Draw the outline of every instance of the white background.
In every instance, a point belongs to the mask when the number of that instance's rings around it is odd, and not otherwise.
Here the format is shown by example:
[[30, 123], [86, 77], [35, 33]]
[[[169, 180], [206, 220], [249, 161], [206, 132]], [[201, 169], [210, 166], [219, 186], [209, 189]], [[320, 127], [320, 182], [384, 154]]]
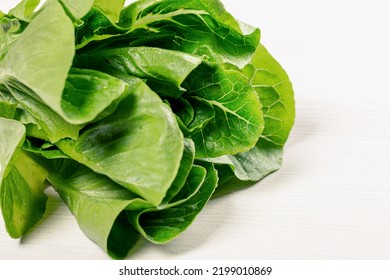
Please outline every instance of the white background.
[[[389, 108], [390, 22], [387, 1], [331, 0], [326, 1], [300, 0], [291, 1], [285, 0], [260, 1], [248, 0], [223, 0], [224, 4], [233, 15], [246, 22], [261, 28], [263, 43], [285, 68], [289, 74], [295, 89], [297, 108], [296, 122], [286, 148], [283, 168], [255, 185], [212, 200], [189, 229], [179, 238], [167, 245], [159, 246], [141, 242], [128, 259], [390, 259], [390, 112]], [[9, 239], [0, 218], [0, 259], [108, 259], [104, 252], [85, 237], [64, 204], [55, 196], [51, 194], [46, 217], [33, 232], [20, 240]], [[0, 1], [0, 10], [7, 11], [19, 1]]]

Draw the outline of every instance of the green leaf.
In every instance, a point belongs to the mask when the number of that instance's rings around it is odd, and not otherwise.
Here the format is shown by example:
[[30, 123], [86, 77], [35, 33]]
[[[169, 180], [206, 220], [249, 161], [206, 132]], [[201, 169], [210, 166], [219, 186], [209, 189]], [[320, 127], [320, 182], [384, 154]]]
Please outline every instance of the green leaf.
[[80, 122], [87, 122], [94, 119], [103, 111], [111, 105], [115, 100], [120, 99], [122, 95], [126, 95], [128, 90], [128, 85], [124, 82], [116, 78], [101, 72], [92, 70], [72, 68], [69, 73], [66, 82], [61, 102], [61, 106], [64, 112], [66, 112], [67, 116], [76, 119]]
[[173, 111], [179, 119], [179, 123], [180, 121], [186, 129], [188, 125], [192, 122], [195, 116], [195, 112], [194, 109], [189, 102], [185, 99], [181, 97], [180, 97], [176, 99], [170, 99], [169, 101], [169, 105], [172, 109]]
[[65, 155], [62, 151], [52, 144], [39, 139], [32, 138], [30, 139], [26, 139], [23, 145], [23, 150], [35, 154], [37, 154], [45, 158], [50, 159], [68, 159], [69, 157]]
[[188, 97], [187, 99], [188, 101], [192, 106], [194, 110], [194, 116], [192, 120], [187, 126], [188, 134], [190, 134], [195, 131], [202, 130], [214, 117], [215, 119], [215, 111], [212, 105], [208, 102], [203, 100], [203, 99], [195, 97]]
[[[259, 30], [255, 30], [250, 34], [245, 35], [239, 30], [237, 22], [230, 18], [224, 10], [222, 4], [218, 1], [203, 1], [167, 0], [165, 1], [157, 1], [141, 11], [135, 16], [135, 12], [130, 5], [128, 8], [131, 12], [133, 21], [131, 25], [131, 29], [143, 29], [149, 32], [149, 37], [145, 37], [149, 45], [152, 40], [153, 45], [158, 47], [172, 49], [207, 57], [207, 59], [214, 62], [229, 63], [242, 67], [249, 62], [258, 43], [260, 36]], [[173, 35], [169, 38], [164, 37], [160, 40], [153, 40], [154, 33], [158, 36], [161, 31]], [[121, 14], [126, 15], [126, 9]], [[163, 26], [160, 22], [164, 22]]]
[[[0, 18], [0, 62], [5, 56], [8, 52], [11, 47], [15, 42], [19, 35], [21, 28], [22, 30], [22, 25], [20, 21], [17, 19], [11, 19], [7, 17], [2, 17], [4, 18]], [[1, 71], [0, 73], [0, 82], [1, 80]]]
[[[204, 64], [191, 73], [183, 86], [188, 89], [188, 96], [192, 98], [195, 97], [210, 104], [214, 110], [215, 115], [213, 119], [209, 120], [203, 128], [190, 134], [190, 138], [194, 140], [196, 148], [196, 158], [216, 157], [228, 154], [233, 154], [246, 151], [254, 147], [260, 136], [263, 129], [263, 118], [261, 110], [261, 106], [258, 96], [249, 83], [248, 79], [235, 69], [231, 69], [218, 65], [208, 65]], [[191, 103], [190, 99], [187, 100]]]
[[50, 160], [45, 163], [50, 172], [48, 180], [60, 195], [62, 199], [67, 205], [77, 221], [80, 228], [93, 242], [97, 243], [100, 247], [114, 258], [124, 258], [136, 243], [138, 239], [138, 234], [125, 218], [125, 221], [121, 215], [125, 208], [132, 204], [137, 204], [143, 207], [148, 207], [152, 206], [136, 195], [117, 184], [105, 176], [97, 174], [88, 168], [71, 160]]
[[131, 92], [128, 98], [121, 103], [115, 113], [86, 129], [76, 142], [67, 138], [56, 143], [64, 153], [97, 172], [103, 174], [137, 194], [143, 197], [155, 205], [160, 204], [176, 176], [182, 155], [183, 149], [183, 136], [173, 114], [157, 95], [153, 92], [139, 79], [135, 79], [134, 83], [130, 86]]
[[0, 118], [14, 119], [13, 118], [16, 112], [17, 104], [7, 103], [1, 100], [0, 101]]
[[125, 212], [122, 212], [117, 218], [114, 223], [110, 233], [107, 240], [107, 252], [112, 258], [117, 259], [124, 259], [134, 247], [140, 236], [139, 234], [129, 222], [126, 216]]
[[82, 0], [84, 1], [76, 0], [59, 0], [59, 1], [62, 5], [70, 18], [74, 21], [75, 21], [82, 18], [91, 8], [93, 4], [94, 0]]
[[144, 47], [130, 47], [125, 48], [117, 48], [91, 52], [92, 57], [88, 61], [95, 59], [101, 64], [108, 64], [124, 73], [146, 79], [149, 86], [155, 91], [161, 95], [177, 97], [182, 94], [181, 85], [186, 78], [202, 61], [202, 57], [187, 54], [182, 52], [166, 50], [158, 48]]
[[0, 133], [1, 137], [0, 144], [0, 204], [7, 231], [12, 238], [18, 238], [22, 236], [32, 228], [42, 217], [45, 211], [47, 197], [43, 192], [47, 175], [47, 171], [37, 164], [21, 151], [21, 146], [25, 138], [25, 129], [23, 125], [16, 121], [3, 119], [0, 118]]
[[6, 177], [10, 170], [10, 166], [12, 166], [15, 159], [14, 156], [18, 154], [20, 150], [20, 148], [24, 141], [25, 137], [25, 127], [20, 123], [16, 121], [0, 118], [0, 136], [1, 134], [0, 143], [0, 185], [2, 178]]
[[219, 186], [229, 181], [233, 178], [235, 177], [235, 175], [232, 169], [232, 167], [227, 164], [217, 164], [219, 163], [215, 164], [214, 165], [218, 173], [218, 179], [219, 177], [218, 184]]
[[60, 115], [66, 117], [61, 107], [61, 99], [67, 76], [70, 69], [75, 51], [74, 42], [74, 31], [73, 24], [65, 13], [61, 5], [56, 1], [48, 1], [45, 7], [34, 19], [27, 27], [10, 48], [7, 54], [0, 63], [0, 83], [6, 83], [11, 77], [27, 87], [32, 91], [44, 102]]
[[216, 188], [218, 180], [217, 172], [214, 168], [212, 164], [205, 164], [205, 168], [200, 166], [194, 165], [187, 179], [185, 187], [182, 190], [176, 203], [171, 204], [162, 209], [149, 209], [139, 212], [127, 211], [127, 216], [136, 228], [145, 238], [154, 243], [162, 244], [170, 241], [176, 237], [190, 226], [196, 217], [206, 204]]
[[202, 130], [208, 123], [211, 120], [215, 117], [215, 112], [212, 105], [205, 101], [200, 98], [194, 97], [187, 97], [186, 99], [182, 98], [178, 99], [168, 99], [172, 109], [177, 116], [179, 125], [182, 131], [185, 136], [189, 136], [193, 133]]
[[[10, 48], [7, 54], [0, 63], [2, 70], [0, 74], [0, 83], [6, 84], [13, 80], [29, 89], [28, 94], [44, 103], [53, 110], [66, 121], [73, 124], [84, 124], [93, 120], [101, 111], [110, 106], [112, 102], [127, 91], [125, 83], [107, 75], [85, 70], [73, 70], [69, 72], [75, 52], [74, 39], [74, 29], [73, 25], [60, 4], [56, 1], [48, 1], [45, 7], [27, 27]], [[112, 91], [106, 91], [103, 87], [109, 87]], [[81, 4], [80, 10], [88, 5]], [[73, 1], [65, 1], [71, 6]], [[78, 4], [73, 7], [78, 8]]]
[[137, 1], [122, 10], [119, 24], [114, 24], [101, 12], [92, 9], [84, 19], [84, 23], [77, 31], [77, 49], [84, 49], [104, 48], [123, 46], [149, 46], [180, 51], [199, 56], [203, 56], [210, 61], [224, 63], [230, 63], [242, 68], [250, 61], [259, 41], [260, 33], [259, 29], [254, 29], [248, 34], [244, 34], [235, 20], [224, 9], [222, 4], [218, 1], [194, 1], [180, 0], [148, 1]]
[[[27, 88], [10, 78], [7, 83], [7, 88], [12, 95], [20, 104], [23, 110], [19, 110], [20, 114], [18, 120], [26, 124], [36, 125], [37, 130], [43, 130], [44, 134], [44, 139], [49, 138], [47, 139], [54, 143], [61, 139], [66, 138], [77, 139], [82, 126], [69, 124], [55, 112], [38, 99], [32, 97], [33, 93]], [[28, 130], [29, 136], [34, 136], [34, 134], [30, 134]]]
[[19, 4], [9, 11], [8, 14], [13, 16], [21, 20], [28, 22], [30, 22], [35, 10], [39, 4], [41, 0], [22, 0]]
[[10, 98], [8, 94], [6, 94], [0, 87], [0, 118], [13, 119], [16, 113], [16, 110], [18, 105], [16, 101], [12, 98]]
[[126, 33], [127, 29], [120, 27], [113, 22], [109, 15], [106, 15], [104, 11], [98, 7], [93, 6], [89, 12], [82, 18], [83, 23], [75, 29], [76, 45], [76, 49], [81, 49], [91, 42], [95, 42], [100, 44], [102, 40], [113, 37]]
[[222, 2], [218, 0], [203, 0], [191, 1], [191, 3], [188, 3], [184, 0], [180, 0], [182, 1], [175, 1], [176, 5], [185, 7], [187, 8], [204, 9], [213, 17], [218, 21], [223, 23], [231, 27], [235, 30], [239, 32], [241, 32], [242, 31], [236, 19], [229, 13], [228, 13], [224, 7]]
[[193, 164], [195, 153], [195, 149], [193, 141], [189, 139], [184, 139], [184, 148], [183, 155], [181, 161], [180, 166], [175, 179], [170, 187], [167, 192], [161, 205], [165, 205], [169, 204], [172, 200], [180, 191], [184, 185], [187, 178], [191, 170]]
[[1, 200], [2, 212], [8, 233], [13, 238], [20, 238], [30, 230], [41, 220], [46, 209], [47, 197], [44, 192], [47, 171], [37, 164], [22, 152], [9, 173], [4, 179], [1, 185]]
[[99, 7], [110, 20], [115, 23], [119, 21], [119, 19], [120, 13], [126, 1], [124, 0], [118, 0], [114, 1], [110, 0], [95, 0], [94, 3], [95, 6]]
[[260, 139], [254, 148], [247, 152], [234, 155], [228, 155], [213, 159], [208, 160], [215, 163], [229, 164], [234, 171], [237, 178], [244, 181], [257, 181], [280, 168], [282, 164], [283, 148], [294, 122], [295, 114], [295, 110], [294, 95], [291, 83], [286, 73], [280, 65], [269, 53], [264, 46], [260, 45], [257, 50], [252, 62], [243, 69], [243, 73], [249, 78], [253, 87], [258, 94], [263, 105], [262, 109], [264, 114], [265, 127]]
[[292, 85], [286, 73], [280, 65], [269, 53], [263, 45], [260, 45], [257, 50], [251, 63], [244, 68], [243, 72], [250, 80], [253, 87], [258, 94], [262, 103], [265, 123], [265, 127], [261, 137], [263, 141], [272, 143], [277, 146], [283, 146], [287, 140], [295, 119], [295, 109], [294, 94]]
[[254, 148], [249, 151], [243, 153], [239, 153], [235, 155], [227, 155], [216, 158], [210, 158], [206, 160], [217, 164], [228, 165], [234, 171], [234, 175], [240, 180], [245, 181], [258, 181], [280, 168], [282, 163], [283, 150], [282, 147], [271, 145], [266, 145], [260, 141], [259, 141]]
[[[76, 219], [82, 231], [93, 241], [114, 258], [124, 258], [128, 253], [130, 249], [134, 247], [139, 236], [124, 214], [123, 210], [134, 211], [139, 211], [145, 209], [152, 209], [153, 205], [144, 200], [140, 197], [124, 188], [103, 175], [99, 175], [88, 168], [71, 160], [47, 160], [41, 159], [45, 167], [50, 171], [48, 179], [65, 202]], [[171, 188], [169, 196], [179, 197], [188, 196], [183, 199], [187, 199], [194, 194], [188, 192], [195, 192], [197, 189], [186, 190], [184, 182], [192, 165], [193, 155], [193, 146], [190, 141], [186, 141], [186, 148], [183, 154], [182, 165], [174, 184]], [[204, 172], [201, 182], [204, 179], [205, 171], [202, 167], [197, 167]], [[174, 205], [169, 203], [162, 207], [168, 208]]]
[[169, 204], [160, 206], [156, 209], [161, 210], [171, 208], [178, 205], [182, 204], [187, 201], [195, 195], [200, 189], [205, 179], [207, 174], [207, 170], [201, 166], [194, 164], [189, 171], [184, 181], [183, 180], [183, 185], [179, 192], [170, 200]]

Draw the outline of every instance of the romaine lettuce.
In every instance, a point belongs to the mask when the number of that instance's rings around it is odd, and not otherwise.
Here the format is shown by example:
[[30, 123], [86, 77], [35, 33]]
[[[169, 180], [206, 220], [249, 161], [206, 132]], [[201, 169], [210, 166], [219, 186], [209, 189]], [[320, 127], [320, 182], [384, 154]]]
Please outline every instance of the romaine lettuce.
[[44, 214], [47, 197], [44, 191], [49, 184], [55, 189], [75, 217], [83, 232], [113, 258], [125, 258], [141, 237], [158, 244], [168, 243], [188, 228], [219, 186], [233, 178], [244, 181], [258, 181], [281, 167], [283, 148], [294, 122], [295, 110], [293, 89], [287, 74], [261, 43], [259, 29], [242, 24], [227, 12], [219, 0], [139, 0], [123, 8], [125, 1], [89, 0], [48, 0], [37, 10], [40, 0], [23, 0], [7, 14], [0, 12], [0, 203], [7, 231], [12, 238], [19, 238], [34, 228]]

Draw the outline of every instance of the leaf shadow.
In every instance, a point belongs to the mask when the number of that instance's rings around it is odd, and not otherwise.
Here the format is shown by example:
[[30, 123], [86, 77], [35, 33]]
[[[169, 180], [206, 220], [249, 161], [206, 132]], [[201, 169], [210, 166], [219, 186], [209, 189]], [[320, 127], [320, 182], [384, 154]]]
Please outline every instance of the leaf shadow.
[[[166, 244], [160, 245], [151, 243], [144, 239], [137, 243], [137, 247], [132, 254], [128, 256], [128, 259], [141, 259], [151, 255], [153, 256], [147, 259], [183, 259], [192, 251], [197, 250], [213, 236], [224, 223], [226, 224], [229, 218], [231, 209], [229, 200], [224, 200], [222, 206], [219, 202], [213, 201], [209, 201], [209, 205], [199, 214], [191, 226], [175, 239]], [[217, 211], [211, 208], [217, 208], [223, 211], [223, 215]], [[199, 259], [203, 259], [206, 257], [199, 254]]]
[[316, 112], [318, 106], [317, 102], [310, 101], [312, 102], [296, 102], [296, 114], [293, 126], [285, 146], [287, 150], [292, 147], [307, 141], [312, 137], [314, 137], [321, 129], [321, 122], [310, 113]]
[[51, 188], [48, 188], [45, 192], [48, 198], [46, 205], [46, 210], [41, 220], [28, 232], [20, 238], [20, 244], [22, 245], [25, 243], [32, 242], [32, 240], [39, 237], [45, 230], [45, 225], [53, 223], [54, 218], [60, 210], [64, 205], [58, 194]]
[[235, 178], [234, 178], [219, 186], [218, 187], [214, 193], [212, 197], [212, 200], [218, 199], [236, 192], [241, 191], [252, 187], [258, 182], [249, 182], [241, 181]]

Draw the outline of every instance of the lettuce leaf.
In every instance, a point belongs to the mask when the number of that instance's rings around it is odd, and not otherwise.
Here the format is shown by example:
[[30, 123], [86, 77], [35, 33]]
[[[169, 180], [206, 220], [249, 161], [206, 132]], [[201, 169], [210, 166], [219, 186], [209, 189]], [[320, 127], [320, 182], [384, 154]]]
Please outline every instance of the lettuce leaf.
[[9, 120], [0, 118], [0, 135], [2, 136], [0, 144], [0, 204], [7, 231], [12, 238], [18, 238], [24, 235], [40, 221], [45, 211], [46, 206], [47, 196], [44, 194], [45, 182], [47, 175], [46, 170], [37, 164], [21, 151], [21, 147], [25, 137], [25, 127], [17, 121]]
[[250, 80], [252, 86], [258, 94], [262, 104], [265, 125], [261, 136], [255, 147], [249, 151], [232, 155], [226, 155], [218, 158], [208, 159], [210, 162], [229, 165], [234, 171], [236, 177], [241, 180], [246, 181], [257, 181], [261, 179], [280, 168], [282, 164], [283, 148], [294, 123], [295, 113], [295, 106], [293, 90], [291, 83], [286, 73], [280, 65], [269, 53], [264, 46], [260, 45], [257, 50], [251, 63], [244, 67], [243, 72]]
[[132, 92], [118, 107], [114, 113], [103, 120], [88, 127], [77, 140], [65, 139], [59, 141], [57, 145], [65, 154], [90, 168], [96, 172], [107, 176], [131, 191], [143, 197], [155, 205], [160, 204], [176, 176], [179, 167], [184, 145], [184, 139], [173, 114], [167, 105], [139, 79], [135, 79], [130, 86]]

